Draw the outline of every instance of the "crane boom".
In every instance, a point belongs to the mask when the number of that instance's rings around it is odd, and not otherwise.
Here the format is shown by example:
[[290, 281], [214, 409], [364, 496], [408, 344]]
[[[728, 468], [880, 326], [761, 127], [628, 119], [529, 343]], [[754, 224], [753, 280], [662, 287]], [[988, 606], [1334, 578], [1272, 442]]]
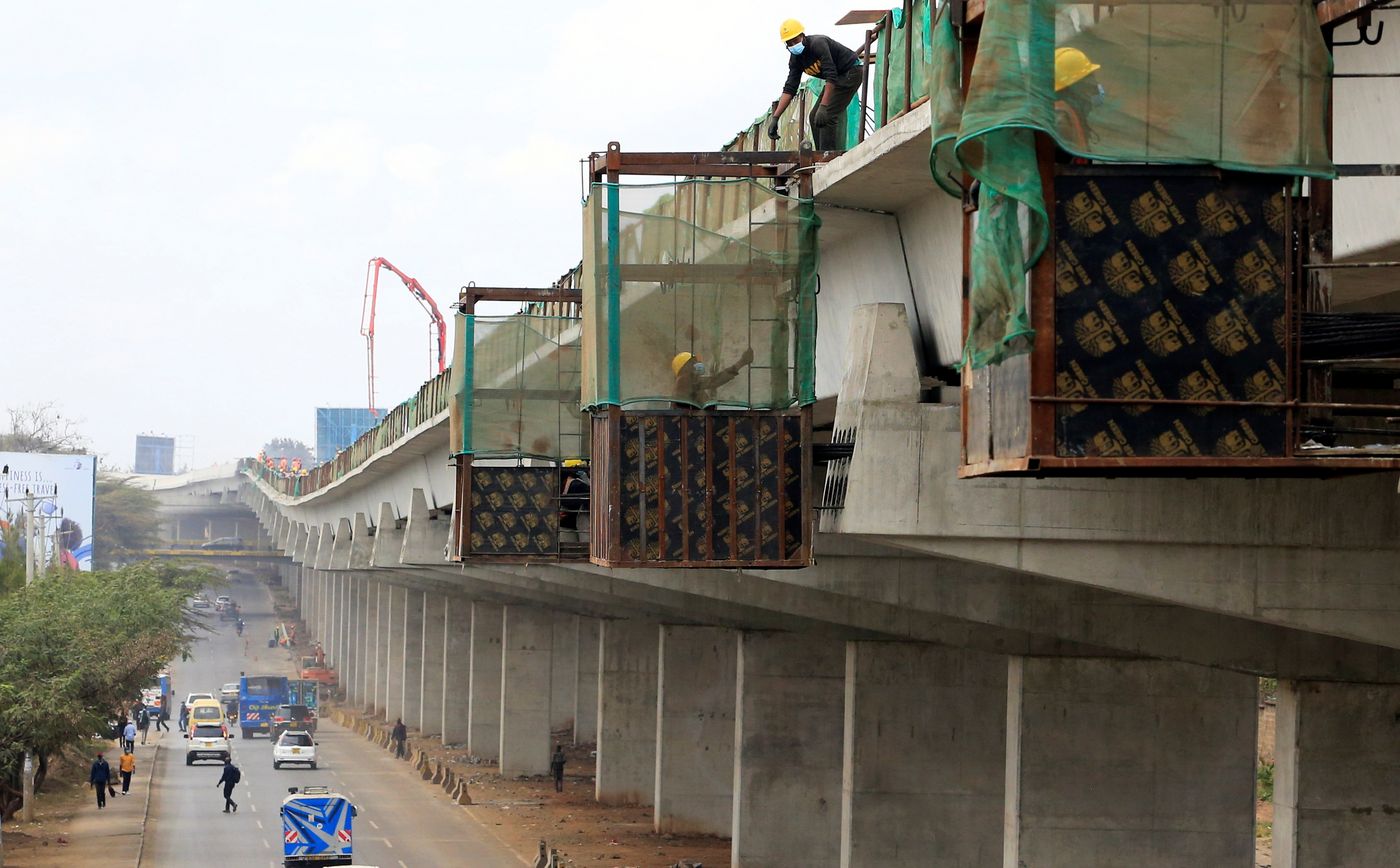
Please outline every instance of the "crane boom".
[[409, 276], [382, 257], [374, 257], [368, 263], [362, 309], [361, 334], [367, 342], [368, 392], [369, 407], [372, 413], [377, 413], [375, 395], [374, 337], [379, 275], [381, 269], [386, 268], [398, 276], [420, 305], [430, 315], [429, 334], [429, 376], [442, 373], [446, 366], [446, 324], [435, 302], [418, 280]]

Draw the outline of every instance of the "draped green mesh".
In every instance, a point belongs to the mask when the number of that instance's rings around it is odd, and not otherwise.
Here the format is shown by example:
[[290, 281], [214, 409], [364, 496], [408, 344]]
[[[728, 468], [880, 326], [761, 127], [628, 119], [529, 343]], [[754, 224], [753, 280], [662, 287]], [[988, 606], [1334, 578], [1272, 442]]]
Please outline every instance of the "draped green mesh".
[[458, 389], [462, 433], [461, 452], [480, 458], [533, 458], [557, 461], [588, 456], [588, 427], [579, 406], [581, 363], [579, 319], [525, 315], [494, 317], [461, 314], [456, 368], [462, 368]]
[[1035, 132], [1045, 132], [1067, 153], [1102, 162], [1214, 165], [1226, 169], [1322, 177], [1333, 177], [1324, 124], [1331, 63], [1309, 0], [1265, 0], [1228, 6], [1152, 1], [1109, 6], [1048, 0], [988, 0], [965, 101], [959, 98], [958, 46], [947, 14], [935, 26], [929, 82], [933, 90], [931, 171], [939, 184], [952, 193], [964, 170], [980, 183], [978, 224], [973, 239], [969, 333], [964, 360], [979, 368], [1029, 348], [1032, 336], [1026, 314], [1026, 270], [1044, 250], [1050, 232], [1035, 151]]
[[716, 181], [689, 180], [653, 185], [594, 184], [585, 208], [585, 251], [581, 284], [585, 324], [583, 406], [639, 404], [774, 409], [815, 401], [815, 308], [818, 220], [812, 202], [780, 195], [764, 183], [743, 179]]

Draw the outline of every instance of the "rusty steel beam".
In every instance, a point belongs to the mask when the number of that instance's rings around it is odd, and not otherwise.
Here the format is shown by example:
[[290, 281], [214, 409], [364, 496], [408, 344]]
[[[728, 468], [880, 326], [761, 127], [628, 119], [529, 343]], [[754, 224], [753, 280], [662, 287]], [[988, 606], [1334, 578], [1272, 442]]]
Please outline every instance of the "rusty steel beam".
[[549, 302], [582, 303], [581, 293], [578, 288], [568, 287], [532, 288], [510, 287], [482, 287], [470, 285], [461, 288], [458, 300], [455, 305], [464, 313], [469, 314], [473, 313], [475, 304], [479, 301], [532, 302]]
[[771, 178], [791, 173], [795, 168], [832, 158], [834, 152], [760, 151], [662, 152], [623, 152], [618, 143], [612, 142], [606, 151], [589, 154], [588, 165], [591, 181], [598, 182], [611, 172], [621, 175], [645, 175]]

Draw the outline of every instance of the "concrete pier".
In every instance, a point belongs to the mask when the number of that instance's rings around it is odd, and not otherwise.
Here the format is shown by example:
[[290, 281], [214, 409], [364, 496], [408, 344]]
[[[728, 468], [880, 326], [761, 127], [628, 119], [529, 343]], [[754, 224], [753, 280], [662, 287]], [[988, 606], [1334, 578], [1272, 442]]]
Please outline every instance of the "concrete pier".
[[600, 688], [595, 793], [597, 800], [606, 804], [652, 804], [655, 781], [657, 710], [658, 625], [653, 621], [604, 621], [601, 626]]
[[551, 611], [532, 607], [511, 605], [503, 607], [501, 682], [500, 697], [500, 736], [499, 763], [502, 776], [539, 775], [548, 773], [551, 752], [550, 711], [551, 663], [555, 616]]
[[654, 829], [659, 833], [731, 835], [733, 811], [735, 722], [738, 632], [716, 627], [662, 626], [660, 632], [657, 690]]

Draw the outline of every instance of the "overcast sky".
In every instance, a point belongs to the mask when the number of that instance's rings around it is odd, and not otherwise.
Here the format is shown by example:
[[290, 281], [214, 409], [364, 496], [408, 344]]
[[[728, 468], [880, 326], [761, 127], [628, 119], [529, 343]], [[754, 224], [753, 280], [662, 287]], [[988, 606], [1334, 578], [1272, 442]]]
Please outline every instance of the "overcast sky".
[[[294, 436], [314, 445], [314, 407], [366, 404], [365, 346], [359, 330], [366, 260], [381, 255], [420, 280], [445, 311], [461, 285], [546, 285], [580, 260], [580, 158], [616, 139], [630, 150], [712, 150], [764, 111], [780, 90], [788, 57], [776, 33], [788, 15], [856, 47], [864, 30], [830, 27], [854, 2], [814, 0], [799, 7], [762, 0], [558, 2], [476, 4], [313, 2], [9, 4], [0, 72], [0, 288], [0, 408], [50, 400], [79, 424], [109, 468], [132, 463], [136, 433], [192, 437], [194, 467], [251, 454], [273, 436]], [[407, 398], [429, 374], [427, 317], [395, 279], [381, 288], [376, 344], [378, 404], [389, 407]]]

